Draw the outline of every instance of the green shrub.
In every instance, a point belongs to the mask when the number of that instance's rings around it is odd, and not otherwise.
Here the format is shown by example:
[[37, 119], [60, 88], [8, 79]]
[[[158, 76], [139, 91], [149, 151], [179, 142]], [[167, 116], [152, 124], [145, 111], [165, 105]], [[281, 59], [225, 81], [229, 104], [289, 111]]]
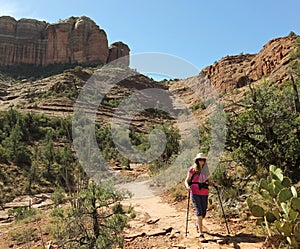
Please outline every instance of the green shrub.
[[203, 102], [199, 102], [195, 104], [191, 107], [192, 112], [193, 111], [197, 111], [196, 110], [200, 109], [204, 110], [206, 108]]
[[15, 241], [19, 244], [22, 244], [27, 243], [31, 241], [37, 237], [36, 233], [35, 232], [35, 228], [31, 227], [26, 227], [24, 228], [14, 229], [9, 231], [8, 234], [11, 239]]
[[175, 186], [170, 189], [170, 194], [172, 198], [174, 198], [175, 201], [180, 201], [185, 199], [187, 194], [187, 191], [184, 185], [183, 184], [179, 184]]
[[37, 214], [36, 210], [32, 208], [27, 207], [23, 206], [25, 207], [20, 207], [14, 208], [8, 211], [8, 215], [11, 217], [13, 217], [17, 220], [21, 220], [35, 215]]
[[66, 194], [63, 188], [59, 187], [51, 194], [51, 199], [54, 203], [55, 206], [59, 206], [57, 205], [61, 204], [65, 203], [66, 199]]

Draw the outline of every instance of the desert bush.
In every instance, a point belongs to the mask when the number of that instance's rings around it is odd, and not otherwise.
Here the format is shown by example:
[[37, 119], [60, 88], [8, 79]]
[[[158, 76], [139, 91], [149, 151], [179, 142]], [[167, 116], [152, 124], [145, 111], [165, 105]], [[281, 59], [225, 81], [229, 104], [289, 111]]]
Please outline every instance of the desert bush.
[[202, 103], [204, 102], [199, 102], [195, 104], [191, 107], [192, 112], [193, 111], [197, 111], [196, 110], [200, 109], [204, 110], [206, 108], [204, 104]]
[[296, 182], [299, 180], [300, 144], [299, 130], [300, 124], [299, 113], [295, 110], [294, 95], [289, 84], [282, 85], [283, 89], [281, 91], [275, 86], [267, 83], [259, 87], [252, 88], [245, 99], [241, 100], [239, 105], [244, 107], [242, 112], [236, 113], [232, 113], [228, 115], [228, 132], [226, 144], [226, 149], [230, 152], [232, 157], [236, 162], [240, 162], [247, 169], [249, 174], [256, 175], [260, 171], [259, 167], [266, 169], [272, 164], [280, 168]]
[[123, 237], [122, 232], [126, 225], [132, 211], [132, 208], [125, 209], [121, 204], [121, 200], [125, 197], [123, 193], [116, 191], [113, 186], [99, 186], [92, 182], [91, 182], [87, 188], [80, 191], [78, 195], [74, 196], [77, 204], [65, 209], [57, 208], [50, 214], [55, 218], [53, 222], [57, 225], [52, 227], [55, 229], [53, 233], [57, 241], [57, 244], [66, 248], [115, 248], [115, 246], [123, 247]]
[[8, 211], [8, 215], [15, 218], [16, 220], [20, 220], [36, 215], [37, 213], [35, 209], [27, 207], [23, 206], [25, 207], [20, 207], [14, 208]]
[[53, 202], [55, 206], [57, 206], [64, 203], [66, 200], [66, 194], [63, 188], [59, 187], [51, 194], [51, 199]]
[[22, 228], [14, 229], [9, 231], [8, 234], [11, 239], [15, 241], [19, 244], [23, 244], [27, 243], [27, 247], [29, 243], [36, 238], [37, 238], [37, 235], [35, 231], [35, 228], [31, 227], [24, 227], [26, 228]]
[[175, 186], [170, 189], [170, 194], [172, 198], [174, 198], [175, 201], [180, 201], [185, 199], [187, 195], [187, 191], [184, 185], [184, 184], [180, 183], [182, 184], [179, 184]]

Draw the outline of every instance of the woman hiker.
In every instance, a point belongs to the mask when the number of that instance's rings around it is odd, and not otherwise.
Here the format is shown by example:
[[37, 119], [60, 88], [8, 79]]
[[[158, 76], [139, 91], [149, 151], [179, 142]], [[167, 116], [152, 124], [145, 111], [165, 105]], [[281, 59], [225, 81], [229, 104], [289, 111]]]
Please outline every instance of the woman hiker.
[[196, 223], [197, 229], [200, 233], [199, 236], [200, 240], [204, 240], [203, 229], [203, 218], [205, 218], [207, 209], [208, 201], [208, 186], [217, 186], [216, 183], [211, 182], [209, 177], [210, 177], [209, 173], [205, 174], [203, 168], [206, 164], [207, 159], [202, 153], [198, 153], [194, 159], [195, 164], [190, 168], [189, 168], [187, 176], [185, 180], [185, 186], [190, 192], [192, 199], [194, 207], [196, 211], [197, 222]]

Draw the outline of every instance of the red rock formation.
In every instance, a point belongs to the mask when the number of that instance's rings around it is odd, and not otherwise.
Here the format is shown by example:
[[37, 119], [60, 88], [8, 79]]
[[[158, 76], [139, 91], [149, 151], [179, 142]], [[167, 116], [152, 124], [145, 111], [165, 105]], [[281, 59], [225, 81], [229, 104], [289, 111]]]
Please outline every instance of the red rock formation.
[[214, 64], [207, 67], [202, 70], [218, 91], [219, 92], [227, 91], [227, 90], [243, 86], [243, 79], [247, 74], [249, 70], [250, 64], [255, 55], [246, 54], [246, 55], [226, 56], [219, 61]]
[[122, 42], [119, 41], [112, 44], [111, 45], [109, 48], [109, 54], [107, 62], [109, 63], [110, 62], [119, 58], [124, 57], [119, 61], [123, 64], [128, 66], [130, 62], [129, 60], [129, 56], [130, 50], [128, 46]]
[[44, 41], [41, 39], [41, 35], [46, 27], [46, 23], [30, 19], [21, 19], [17, 22], [16, 20], [11, 17], [5, 17], [0, 17], [0, 65], [10, 65], [20, 63], [41, 64], [42, 60], [42, 51], [45, 51]]
[[291, 61], [289, 54], [295, 47], [295, 42], [297, 38], [296, 36], [287, 36], [289, 37], [277, 38], [273, 39], [269, 41], [257, 55], [253, 59], [250, 64], [250, 68], [249, 73], [253, 81], [257, 81], [264, 76], [272, 74], [271, 79], [273, 82], [282, 81], [286, 74], [286, 65]]
[[76, 18], [72, 17], [64, 21], [56, 24], [47, 25], [46, 34], [47, 45], [46, 52], [46, 59], [45, 64], [58, 63], [58, 62], [69, 63], [94, 63], [100, 62], [105, 63], [108, 56], [108, 45], [106, 33], [102, 30], [90, 19], [86, 17]]
[[287, 65], [290, 60], [289, 54], [294, 47], [294, 43], [297, 38], [296, 36], [287, 36], [289, 37], [276, 38], [269, 41], [258, 54], [253, 55], [249, 54], [244, 54], [233, 56], [226, 56], [216, 63], [205, 68], [201, 71], [208, 77], [219, 93], [241, 87], [245, 86], [249, 81], [247, 80], [256, 81], [266, 76], [270, 76], [269, 79], [273, 82], [280, 82], [286, 78]]
[[[13, 17], [4, 16], [0, 18], [0, 65], [10, 65], [22, 63], [44, 66], [55, 63], [79, 63], [83, 64], [102, 63], [113, 60], [109, 57], [109, 51], [107, 37], [105, 31], [99, 28], [94, 21], [87, 17], [72, 17], [54, 24], [49, 24], [45, 22], [31, 19], [21, 19], [17, 21]], [[127, 45], [123, 44], [119, 49], [119, 42], [117, 46], [117, 53], [113, 55], [115, 60], [118, 56], [129, 55], [129, 49]], [[124, 48], [124, 53], [119, 52]]]

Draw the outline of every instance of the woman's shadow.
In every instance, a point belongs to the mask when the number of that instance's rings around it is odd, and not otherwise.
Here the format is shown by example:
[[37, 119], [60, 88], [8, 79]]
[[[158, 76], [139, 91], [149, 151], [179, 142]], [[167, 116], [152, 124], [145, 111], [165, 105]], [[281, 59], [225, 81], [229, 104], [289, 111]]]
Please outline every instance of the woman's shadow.
[[245, 242], [248, 243], [257, 243], [265, 241], [266, 238], [263, 236], [257, 236], [252, 234], [244, 233], [239, 233], [235, 235], [226, 235], [218, 233], [205, 232], [207, 234], [213, 237], [214, 238], [208, 239], [205, 240], [210, 241], [219, 241], [222, 243], [226, 244], [233, 243], [235, 249], [239, 249], [241, 247], [237, 244]]

